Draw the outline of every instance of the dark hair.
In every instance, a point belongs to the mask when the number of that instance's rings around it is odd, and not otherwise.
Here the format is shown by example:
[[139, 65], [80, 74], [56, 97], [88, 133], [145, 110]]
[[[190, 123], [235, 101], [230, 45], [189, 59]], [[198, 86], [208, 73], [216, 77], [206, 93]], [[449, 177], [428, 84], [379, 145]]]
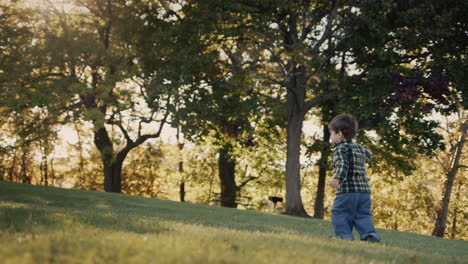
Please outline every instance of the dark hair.
[[328, 126], [329, 130], [332, 130], [337, 133], [341, 131], [346, 139], [353, 139], [355, 136], [357, 132], [358, 127], [358, 123], [357, 121], [352, 115], [343, 113], [339, 115], [332, 119], [332, 120]]

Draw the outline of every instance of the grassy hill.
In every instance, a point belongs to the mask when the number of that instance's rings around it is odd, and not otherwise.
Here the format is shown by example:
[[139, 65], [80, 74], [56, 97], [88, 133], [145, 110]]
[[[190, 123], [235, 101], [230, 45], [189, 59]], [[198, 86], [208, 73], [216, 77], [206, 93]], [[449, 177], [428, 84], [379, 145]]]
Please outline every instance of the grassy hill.
[[73, 190], [0, 182], [0, 263], [9, 263], [338, 263], [468, 263], [468, 242], [443, 239], [408, 233], [385, 230], [379, 230], [383, 240], [379, 245], [356, 241], [352, 242], [327, 238], [333, 233], [330, 221], [299, 218], [187, 203], [183, 203], [108, 193]]

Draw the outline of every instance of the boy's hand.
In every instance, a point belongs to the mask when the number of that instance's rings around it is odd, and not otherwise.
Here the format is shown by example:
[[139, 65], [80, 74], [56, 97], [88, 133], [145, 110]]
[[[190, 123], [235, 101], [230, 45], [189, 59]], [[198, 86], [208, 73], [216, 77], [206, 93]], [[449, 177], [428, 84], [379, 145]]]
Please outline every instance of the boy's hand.
[[334, 188], [338, 188], [339, 184], [340, 186], [340, 181], [338, 179], [334, 178], [333, 178], [329, 183], [330, 186]]

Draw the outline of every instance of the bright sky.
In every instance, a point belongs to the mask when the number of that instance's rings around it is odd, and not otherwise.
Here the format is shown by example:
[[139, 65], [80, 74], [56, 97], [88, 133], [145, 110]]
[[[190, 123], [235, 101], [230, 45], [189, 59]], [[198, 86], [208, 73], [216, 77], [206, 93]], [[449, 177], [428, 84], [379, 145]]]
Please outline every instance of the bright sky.
[[34, 7], [39, 7], [44, 6], [51, 5], [60, 10], [63, 8], [66, 12], [67, 11], [73, 6], [69, 3], [72, 1], [68, 0], [25, 0], [26, 3], [29, 4]]
[[[64, 150], [66, 143], [72, 144], [76, 144], [78, 141], [76, 130], [71, 126], [64, 126], [59, 132], [59, 136], [60, 140], [64, 143], [62, 147], [58, 148], [63, 150], [58, 152], [59, 155], [63, 153], [64, 156], [66, 154]], [[322, 132], [321, 128], [316, 125], [318, 121], [313, 119], [304, 122], [303, 132], [306, 137], [310, 137], [314, 135], [320, 137], [322, 136]], [[165, 125], [162, 132], [161, 137], [162, 141], [173, 144], [177, 142], [176, 135], [176, 129], [169, 126], [170, 125]], [[86, 129], [93, 129], [90, 127], [86, 127]]]

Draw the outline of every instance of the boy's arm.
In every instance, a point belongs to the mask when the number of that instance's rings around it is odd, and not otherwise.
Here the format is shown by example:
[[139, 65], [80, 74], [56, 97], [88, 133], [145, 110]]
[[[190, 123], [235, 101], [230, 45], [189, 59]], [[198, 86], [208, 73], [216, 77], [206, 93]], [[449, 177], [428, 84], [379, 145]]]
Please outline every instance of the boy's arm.
[[371, 152], [366, 148], [364, 148], [365, 152], [366, 159], [365, 162], [368, 163], [372, 160], [373, 157]]
[[330, 182], [330, 185], [335, 188], [336, 182], [338, 179], [338, 184], [343, 181], [346, 177], [348, 172], [349, 166], [349, 160], [348, 156], [346, 152], [347, 148], [337, 148], [334, 153], [333, 156], [333, 164], [335, 168], [335, 174], [333, 178]]

